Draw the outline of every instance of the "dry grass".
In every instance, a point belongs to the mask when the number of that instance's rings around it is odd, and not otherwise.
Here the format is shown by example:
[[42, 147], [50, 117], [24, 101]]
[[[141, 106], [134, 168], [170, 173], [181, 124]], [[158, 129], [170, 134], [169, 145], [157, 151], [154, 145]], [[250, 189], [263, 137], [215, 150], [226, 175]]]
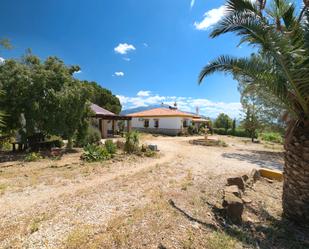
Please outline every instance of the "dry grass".
[[[249, 159], [253, 155], [259, 155], [258, 162], [267, 162], [280, 159], [281, 153], [276, 158], [273, 153], [265, 153], [264, 144], [245, 144], [239, 139], [223, 137], [230, 146], [226, 148], [192, 146], [183, 138], [177, 138], [177, 144], [171, 137], [155, 138], [162, 142], [159, 148], [168, 157], [154, 158], [143, 158], [136, 156], [127, 156], [102, 163], [83, 163], [79, 161], [79, 154], [66, 155], [60, 160], [52, 160], [44, 159], [38, 162], [25, 163], [2, 167], [0, 188], [1, 198], [6, 198], [13, 204], [19, 204], [22, 198], [27, 205], [31, 198], [37, 198], [37, 202], [19, 211], [4, 209], [5, 214], [0, 221], [0, 247], [19, 248], [66, 248], [70, 249], [81, 248], [85, 249], [104, 248], [197, 248], [213, 249], [227, 248], [252, 249], [256, 248], [267, 249], [309, 248], [304, 242], [307, 237], [290, 224], [281, 219], [281, 205], [282, 183], [262, 181], [257, 182], [252, 189], [247, 189], [245, 196], [253, 201], [245, 207], [243, 226], [235, 226], [228, 224], [218, 210], [221, 206], [222, 198], [222, 189], [226, 183], [226, 178], [234, 174], [249, 173], [252, 163]], [[222, 157], [223, 153], [244, 155], [240, 160], [235, 157]], [[48, 199], [39, 199], [44, 191], [54, 198]], [[153, 135], [143, 135], [143, 140], [154, 139]]]

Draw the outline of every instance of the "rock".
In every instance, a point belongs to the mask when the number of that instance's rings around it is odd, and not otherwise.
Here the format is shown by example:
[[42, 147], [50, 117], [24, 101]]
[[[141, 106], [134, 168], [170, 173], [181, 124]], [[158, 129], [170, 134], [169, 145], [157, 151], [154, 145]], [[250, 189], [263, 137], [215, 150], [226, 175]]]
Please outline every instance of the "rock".
[[247, 197], [242, 197], [242, 199], [243, 203], [248, 204], [252, 202], [252, 200]]
[[258, 170], [254, 169], [253, 169], [250, 174], [250, 178], [254, 179], [253, 180], [253, 182], [255, 182], [261, 178], [260, 172]]
[[243, 179], [246, 183], [249, 179], [249, 176], [246, 174], [242, 176]]
[[237, 185], [240, 190], [244, 191], [245, 189], [245, 184], [243, 179], [241, 178], [243, 177], [230, 177], [232, 178], [228, 178], [227, 181], [227, 185], [229, 186], [233, 185]]
[[148, 145], [148, 148], [152, 151], [158, 151], [158, 149], [157, 145], [153, 144], [149, 144], [151, 145]]
[[270, 179], [266, 178], [264, 179], [269, 183], [274, 183], [274, 181]]
[[241, 197], [241, 193], [239, 187], [236, 185], [230, 185], [232, 186], [228, 186], [224, 188], [224, 193], [226, 194], [231, 193], [229, 194], [233, 194], [238, 197]]
[[242, 214], [244, 209], [244, 205], [242, 199], [239, 198], [233, 194], [229, 193], [224, 196], [223, 204], [222, 204], [226, 211], [227, 218], [235, 224], [241, 224], [242, 222]]

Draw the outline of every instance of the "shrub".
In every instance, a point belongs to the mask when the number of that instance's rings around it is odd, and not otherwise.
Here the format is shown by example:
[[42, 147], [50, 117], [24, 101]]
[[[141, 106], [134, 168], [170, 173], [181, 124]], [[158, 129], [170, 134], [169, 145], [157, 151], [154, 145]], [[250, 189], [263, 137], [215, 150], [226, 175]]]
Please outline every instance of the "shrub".
[[12, 150], [12, 146], [11, 141], [10, 139], [2, 139], [4, 140], [0, 140], [0, 150], [4, 151], [8, 151]]
[[157, 152], [149, 149], [147, 149], [144, 153], [146, 157], [152, 157], [156, 156]]
[[128, 153], [133, 153], [137, 151], [138, 151], [139, 143], [139, 138], [140, 136], [138, 132], [136, 131], [132, 131], [127, 133], [126, 133], [125, 137], [126, 141], [125, 140], [124, 150]]
[[99, 143], [101, 139], [101, 135], [99, 130], [98, 129], [91, 126], [89, 126], [85, 135], [81, 136], [78, 136], [76, 139], [76, 146], [81, 147], [83, 147], [89, 144], [97, 144]]
[[108, 153], [112, 155], [116, 153], [117, 149], [117, 145], [115, 143], [114, 144], [112, 140], [106, 140], [105, 143], [105, 147]]
[[276, 132], [264, 132], [266, 133], [261, 133], [260, 136], [262, 140], [270, 142], [279, 143], [283, 143], [283, 138], [281, 134]]
[[47, 141], [51, 143], [52, 145], [52, 147], [62, 148], [64, 145], [63, 139], [61, 137], [57, 136], [50, 136]]
[[37, 161], [43, 158], [40, 154], [35, 152], [30, 152], [32, 153], [29, 153], [25, 156], [24, 161], [29, 162]]
[[124, 150], [125, 144], [123, 141], [117, 140], [116, 143], [117, 148], [123, 150]]
[[106, 160], [110, 159], [111, 157], [110, 152], [109, 154], [105, 147], [100, 146], [91, 144], [89, 144], [84, 147], [84, 152], [81, 157], [81, 159], [86, 161], [89, 162], [94, 162]]
[[189, 135], [193, 135], [198, 133], [197, 129], [192, 125], [190, 125], [187, 130]]
[[[230, 129], [226, 131], [224, 128], [213, 128], [213, 132], [216, 134], [221, 135], [227, 135], [239, 137], [249, 137], [249, 138], [251, 137], [249, 133], [246, 130], [242, 129], [234, 129], [236, 130]], [[257, 134], [255, 134], [255, 138], [257, 138]]]

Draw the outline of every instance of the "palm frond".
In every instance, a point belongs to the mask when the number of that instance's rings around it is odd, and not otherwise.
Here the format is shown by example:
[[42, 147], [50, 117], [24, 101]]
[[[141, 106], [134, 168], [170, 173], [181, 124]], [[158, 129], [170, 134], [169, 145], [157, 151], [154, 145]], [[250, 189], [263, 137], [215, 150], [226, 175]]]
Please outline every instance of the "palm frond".
[[221, 56], [211, 62], [206, 66], [202, 70], [199, 76], [198, 81], [200, 85], [207, 75], [208, 76], [214, 73], [219, 72], [229, 73], [238, 78], [242, 78], [243, 81], [247, 82], [248, 86], [253, 88], [255, 87], [264, 88], [271, 92], [275, 96], [277, 97], [280, 102], [284, 104], [285, 108], [291, 111], [295, 115], [300, 115], [299, 110], [297, 99], [291, 90], [286, 80], [282, 78], [280, 74], [277, 74], [275, 69], [271, 67], [269, 63], [264, 61], [261, 57], [254, 56], [247, 58], [238, 58], [227, 56]]
[[272, 59], [276, 70], [280, 72], [287, 83], [290, 91], [294, 98], [290, 101], [294, 102], [295, 98], [298, 100], [300, 109], [299, 113], [304, 116], [309, 117], [308, 94], [309, 96], [308, 88], [309, 82], [308, 71], [309, 67], [308, 54], [308, 50], [304, 46], [304, 40], [308, 38], [308, 31], [306, 34], [301, 25], [297, 22], [291, 16], [294, 11], [294, 6], [288, 6], [281, 0], [277, 0], [277, 4], [281, 6], [279, 12], [275, 15], [286, 14], [286, 23], [290, 30], [278, 32], [277, 24], [273, 24], [250, 9], [243, 7], [236, 8], [236, 3], [243, 3], [248, 4], [243, 0], [230, 0], [229, 4], [233, 3], [234, 8], [230, 8], [230, 12], [216, 25], [210, 36], [215, 37], [230, 32], [234, 33], [241, 37], [241, 42], [246, 42], [254, 46], [258, 46], [263, 54]]
[[228, 0], [225, 6], [226, 6], [226, 8], [227, 12], [244, 11], [252, 12], [257, 13], [259, 11], [257, 7], [252, 1], [248, 0]]

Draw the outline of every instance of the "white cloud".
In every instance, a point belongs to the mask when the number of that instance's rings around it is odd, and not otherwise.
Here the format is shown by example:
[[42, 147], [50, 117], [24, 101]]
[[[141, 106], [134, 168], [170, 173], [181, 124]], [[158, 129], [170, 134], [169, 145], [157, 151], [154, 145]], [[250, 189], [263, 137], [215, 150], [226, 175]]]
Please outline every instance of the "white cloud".
[[148, 47], [150, 46], [146, 43], [143, 43], [144, 47]]
[[144, 91], [142, 90], [138, 92], [137, 95], [139, 97], [146, 97], [150, 96], [151, 92], [152, 91]]
[[0, 64], [3, 64], [5, 61], [6, 60], [2, 57], [0, 57]]
[[127, 61], [131, 61], [131, 59], [127, 57], [124, 57], [123, 60]]
[[121, 72], [115, 72], [114, 75], [118, 77], [123, 77], [124, 75], [124, 73], [120, 71]]
[[224, 16], [226, 9], [226, 7], [225, 6], [221, 6], [218, 8], [212, 9], [208, 11], [204, 14], [204, 19], [200, 22], [195, 22], [194, 25], [197, 30], [206, 30], [210, 27], [218, 22]]
[[183, 111], [191, 112], [195, 112], [197, 107], [199, 106], [200, 114], [211, 117], [217, 117], [222, 112], [227, 114], [233, 118], [239, 117], [241, 110], [241, 104], [238, 102], [216, 102], [201, 98], [184, 97], [170, 96], [165, 96], [155, 95], [148, 91], [139, 91], [135, 97], [131, 97], [120, 95], [116, 96], [119, 98], [124, 110], [133, 108], [159, 104], [163, 103], [168, 105], [172, 105], [177, 101], [178, 108]]
[[78, 71], [76, 71], [75, 74], [79, 74], [83, 72], [80, 70]]
[[190, 7], [193, 8], [195, 4], [195, 0], [191, 0]]
[[126, 54], [130, 51], [133, 51], [137, 49], [133, 46], [133, 45], [125, 43], [120, 43], [116, 48], [115, 46], [114, 51], [117, 53], [122, 54]]

